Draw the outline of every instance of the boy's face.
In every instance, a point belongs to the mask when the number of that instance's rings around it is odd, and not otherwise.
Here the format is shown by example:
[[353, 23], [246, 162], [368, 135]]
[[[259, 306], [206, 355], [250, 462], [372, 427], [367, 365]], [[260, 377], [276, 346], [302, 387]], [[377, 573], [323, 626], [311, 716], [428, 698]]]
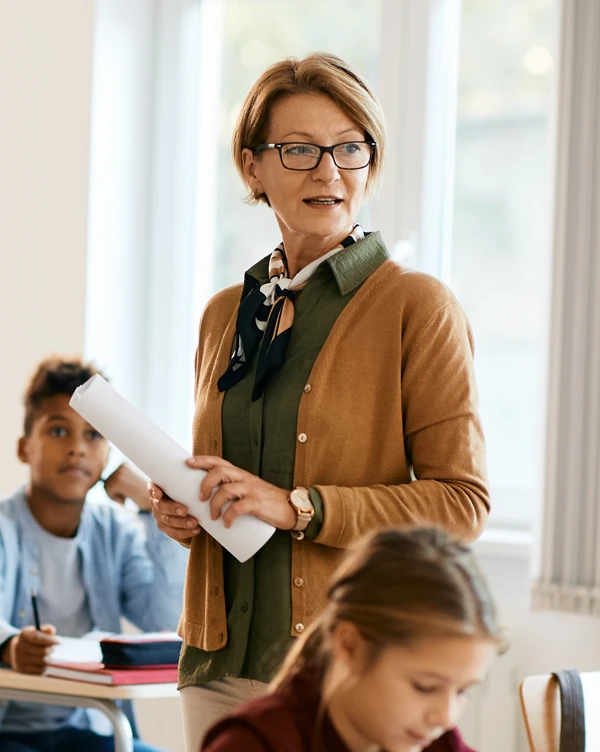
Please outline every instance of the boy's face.
[[58, 500], [65, 502], [82, 502], [89, 489], [97, 483], [106, 464], [109, 450], [108, 443], [97, 431], [69, 406], [70, 396], [61, 394], [45, 398], [36, 413], [30, 434], [21, 438], [18, 445], [19, 460], [30, 465], [31, 486], [43, 488]]

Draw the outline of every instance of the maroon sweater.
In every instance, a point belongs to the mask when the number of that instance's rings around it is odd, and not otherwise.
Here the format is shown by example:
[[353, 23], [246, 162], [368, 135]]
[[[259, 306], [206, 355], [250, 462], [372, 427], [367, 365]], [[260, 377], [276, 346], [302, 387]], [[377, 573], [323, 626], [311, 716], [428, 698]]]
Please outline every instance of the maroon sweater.
[[[297, 676], [279, 693], [268, 695], [242, 706], [231, 715], [209, 730], [201, 748], [202, 752], [297, 752], [350, 752], [337, 733], [326, 714], [323, 719], [319, 734], [315, 735], [320, 698], [318, 682], [314, 675], [302, 674]], [[427, 748], [427, 752], [474, 752], [463, 741], [457, 729], [443, 735]]]

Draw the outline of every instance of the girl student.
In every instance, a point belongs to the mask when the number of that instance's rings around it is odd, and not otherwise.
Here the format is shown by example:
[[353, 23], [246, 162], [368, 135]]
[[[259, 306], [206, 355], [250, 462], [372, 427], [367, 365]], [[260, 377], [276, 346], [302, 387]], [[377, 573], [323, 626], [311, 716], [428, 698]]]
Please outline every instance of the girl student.
[[391, 528], [369, 534], [351, 548], [329, 586], [326, 608], [298, 640], [270, 686], [268, 694], [241, 707], [206, 733], [202, 752], [372, 752], [472, 752], [455, 728], [471, 688], [482, 681], [495, 655], [506, 647], [489, 591], [470, 550], [439, 530], [423, 528], [405, 529]]

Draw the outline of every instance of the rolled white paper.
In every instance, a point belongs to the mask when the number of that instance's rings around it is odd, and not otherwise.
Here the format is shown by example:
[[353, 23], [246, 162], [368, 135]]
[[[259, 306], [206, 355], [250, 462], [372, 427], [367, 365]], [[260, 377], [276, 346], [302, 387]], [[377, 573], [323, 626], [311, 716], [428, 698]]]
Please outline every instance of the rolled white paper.
[[199, 500], [200, 483], [206, 472], [188, 467], [185, 462], [190, 455], [148, 418], [134, 407], [97, 373], [75, 390], [70, 401], [71, 407], [111, 442], [134, 464], [163, 489], [170, 498], [185, 505], [191, 515], [197, 519], [201, 527], [241, 562], [246, 561], [265, 545], [276, 530], [273, 526], [255, 517], [247, 515], [238, 517], [229, 529], [224, 527], [221, 516], [217, 521], [210, 518], [210, 504]]

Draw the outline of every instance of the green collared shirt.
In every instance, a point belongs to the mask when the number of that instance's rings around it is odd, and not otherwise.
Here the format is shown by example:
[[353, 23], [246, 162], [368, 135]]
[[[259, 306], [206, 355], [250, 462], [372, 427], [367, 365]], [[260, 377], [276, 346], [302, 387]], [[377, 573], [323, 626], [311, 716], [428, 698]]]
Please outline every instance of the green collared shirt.
[[[251, 401], [256, 357], [246, 377], [225, 393], [222, 412], [223, 455], [228, 461], [281, 488], [292, 490], [297, 436], [297, 417], [300, 399], [316, 359], [338, 317], [360, 286], [389, 256], [379, 233], [373, 233], [328, 259], [318, 267], [296, 299], [294, 322], [284, 364], [272, 378], [259, 400]], [[219, 651], [207, 652], [184, 644], [181, 652], [179, 682], [181, 687], [197, 685], [227, 677], [239, 677], [268, 682], [279, 667], [293, 640], [290, 635], [291, 615], [291, 541], [289, 532], [277, 530], [267, 544], [247, 562], [242, 563], [223, 550], [228, 634], [228, 644]], [[254, 286], [268, 281], [268, 256], [253, 266], [245, 275], [243, 296]], [[315, 538], [323, 522], [323, 506], [318, 491], [309, 489], [316, 513], [306, 532], [307, 537]]]

